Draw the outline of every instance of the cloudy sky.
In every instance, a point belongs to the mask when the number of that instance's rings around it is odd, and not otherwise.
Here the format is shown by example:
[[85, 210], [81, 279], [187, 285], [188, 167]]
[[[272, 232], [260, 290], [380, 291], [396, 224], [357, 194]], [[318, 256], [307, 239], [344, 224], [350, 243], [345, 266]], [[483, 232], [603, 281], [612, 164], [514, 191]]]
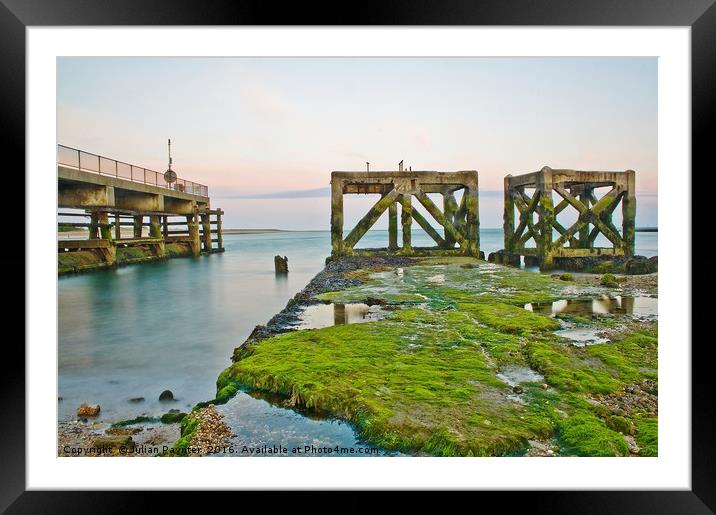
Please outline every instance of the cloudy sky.
[[[481, 227], [501, 226], [501, 192], [504, 175], [535, 171], [544, 166], [592, 170], [637, 170], [637, 225], [656, 225], [657, 157], [657, 62], [655, 58], [104, 58], [58, 58], [58, 143], [161, 171], [166, 169], [166, 139], [172, 138], [173, 167], [181, 177], [208, 185], [213, 205], [226, 210], [227, 227], [306, 229], [328, 229], [330, 204], [327, 190], [331, 170], [364, 170], [368, 160], [372, 169], [396, 169], [400, 159], [415, 170], [448, 171], [474, 169], [480, 171]], [[362, 215], [372, 198], [347, 202], [347, 225]]]

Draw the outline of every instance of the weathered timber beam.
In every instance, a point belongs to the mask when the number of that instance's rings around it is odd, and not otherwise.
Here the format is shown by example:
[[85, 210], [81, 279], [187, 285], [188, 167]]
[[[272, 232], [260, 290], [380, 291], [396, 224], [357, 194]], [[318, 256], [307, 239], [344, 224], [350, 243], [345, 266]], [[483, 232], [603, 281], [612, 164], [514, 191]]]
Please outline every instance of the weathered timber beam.
[[443, 226], [446, 230], [462, 248], [467, 244], [466, 240], [460, 232], [455, 228], [453, 224], [446, 220], [443, 214], [426, 194], [420, 191], [416, 196], [420, 202], [439, 224]]
[[610, 207], [615, 200], [619, 193], [618, 189], [615, 187], [606, 194], [600, 199], [592, 206], [591, 211], [594, 215], [599, 216], [601, 212], [605, 210]]
[[[536, 191], [532, 198], [530, 198], [523, 192], [516, 190], [517, 194], [514, 196], [515, 204], [520, 212], [520, 222], [516, 231], [515, 232], [515, 237], [519, 238], [526, 226], [527, 227], [533, 228], [532, 214], [535, 210], [540, 197], [540, 193]], [[525, 198], [529, 199], [528, 203], [525, 202]]]
[[523, 247], [525, 244], [530, 238], [534, 237], [534, 234], [530, 228], [524, 235], [523, 235], [519, 238], [518, 243], [518, 247]]
[[366, 214], [356, 225], [343, 242], [344, 249], [352, 249], [355, 245], [375, 223], [382, 214], [399, 196], [399, 192], [394, 189], [381, 198]]
[[417, 210], [413, 209], [412, 212], [412, 217], [429, 236], [441, 247], [445, 246], [446, 242], [439, 234], [430, 224], [428, 220], [420, 214]]
[[582, 228], [587, 224], [587, 221], [580, 217], [576, 222], [562, 233], [558, 239], [554, 242], [553, 247], [555, 248], [562, 247], [566, 243]]
[[583, 203], [576, 198], [569, 194], [565, 189], [560, 186], [555, 185], [553, 189], [565, 200], [578, 211], [580, 215], [587, 211], [588, 209]]
[[613, 231], [598, 217], [594, 217], [591, 221], [596, 228], [613, 244], [615, 248], [619, 248], [623, 245], [623, 241], [621, 237], [617, 233]]
[[[458, 209], [457, 202], [452, 192], [443, 192], [443, 212], [446, 220], [455, 226], [455, 228], [459, 230], [455, 215]], [[443, 245], [447, 248], [454, 248], [455, 242], [447, 230], [444, 230], [444, 241]], [[464, 232], [460, 231], [464, 235]]]
[[570, 205], [568, 201], [563, 199], [563, 200], [558, 203], [554, 210], [555, 216], [557, 215], [567, 207]]
[[401, 253], [410, 254], [413, 252], [412, 245], [412, 234], [411, 230], [412, 220], [412, 197], [409, 193], [400, 195], [401, 211], [402, 241], [402, 248]]
[[556, 231], [557, 230], [560, 234], [564, 234], [567, 230], [564, 226], [555, 219], [552, 221], [552, 225]]

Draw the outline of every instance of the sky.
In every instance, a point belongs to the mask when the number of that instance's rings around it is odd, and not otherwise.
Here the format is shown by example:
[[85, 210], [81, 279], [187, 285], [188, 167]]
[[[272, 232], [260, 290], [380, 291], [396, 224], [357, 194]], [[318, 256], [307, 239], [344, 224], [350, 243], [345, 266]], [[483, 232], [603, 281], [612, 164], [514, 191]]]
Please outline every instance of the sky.
[[[657, 226], [657, 59], [651, 58], [99, 58], [74, 57], [57, 59], [57, 123], [58, 143], [162, 172], [167, 168], [167, 138], [172, 138], [173, 168], [181, 178], [208, 185], [212, 206], [225, 209], [225, 228], [329, 229], [330, 219], [329, 183], [331, 170], [365, 170], [368, 161], [372, 170], [394, 170], [401, 159], [414, 170], [452, 171], [473, 169], [479, 171], [481, 227], [499, 227], [502, 223], [502, 189], [504, 176], [536, 171], [544, 166], [590, 170], [636, 170], [638, 226]], [[359, 219], [376, 199], [370, 196], [346, 200], [346, 228]]]

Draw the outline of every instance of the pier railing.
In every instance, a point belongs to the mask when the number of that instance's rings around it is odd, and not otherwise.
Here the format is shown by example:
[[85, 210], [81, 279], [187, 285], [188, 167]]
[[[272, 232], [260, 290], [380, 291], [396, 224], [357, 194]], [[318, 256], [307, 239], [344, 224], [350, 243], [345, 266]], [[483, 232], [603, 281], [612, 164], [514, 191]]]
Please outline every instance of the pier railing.
[[208, 187], [204, 185], [183, 179], [177, 178], [175, 182], [171, 183], [165, 181], [164, 174], [148, 169], [63, 145], [57, 144], [57, 151], [58, 164], [64, 166], [84, 171], [125, 179], [130, 181], [152, 185], [176, 191], [180, 191], [195, 195], [208, 196]]

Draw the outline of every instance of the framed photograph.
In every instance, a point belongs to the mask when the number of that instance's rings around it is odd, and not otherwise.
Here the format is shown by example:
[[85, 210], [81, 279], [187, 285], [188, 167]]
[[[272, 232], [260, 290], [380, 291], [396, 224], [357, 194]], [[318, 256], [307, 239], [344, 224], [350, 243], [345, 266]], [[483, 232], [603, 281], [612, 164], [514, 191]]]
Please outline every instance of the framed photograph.
[[117, 490], [458, 490], [487, 492], [570, 513], [712, 513], [715, 505], [713, 414], [705, 345], [692, 345], [701, 304], [692, 302], [692, 275], [710, 264], [700, 248], [692, 260], [692, 228], [709, 202], [691, 196], [707, 155], [716, 47], [716, 10], [711, 1], [622, 3], [610, 9], [597, 2], [449, 2], [443, 6], [389, 4], [348, 24], [310, 17], [312, 9], [271, 13], [251, 3], [218, 3], [210, 9], [173, 1], [88, 7], [80, 2], [4, 1], [0, 6], [3, 106], [13, 191], [25, 169], [25, 255], [12, 251], [8, 267], [25, 269], [25, 351], [7, 363], [3, 392], [8, 423], [3, 437], [2, 509], [9, 513], [42, 512], [126, 512], [136, 501]]

